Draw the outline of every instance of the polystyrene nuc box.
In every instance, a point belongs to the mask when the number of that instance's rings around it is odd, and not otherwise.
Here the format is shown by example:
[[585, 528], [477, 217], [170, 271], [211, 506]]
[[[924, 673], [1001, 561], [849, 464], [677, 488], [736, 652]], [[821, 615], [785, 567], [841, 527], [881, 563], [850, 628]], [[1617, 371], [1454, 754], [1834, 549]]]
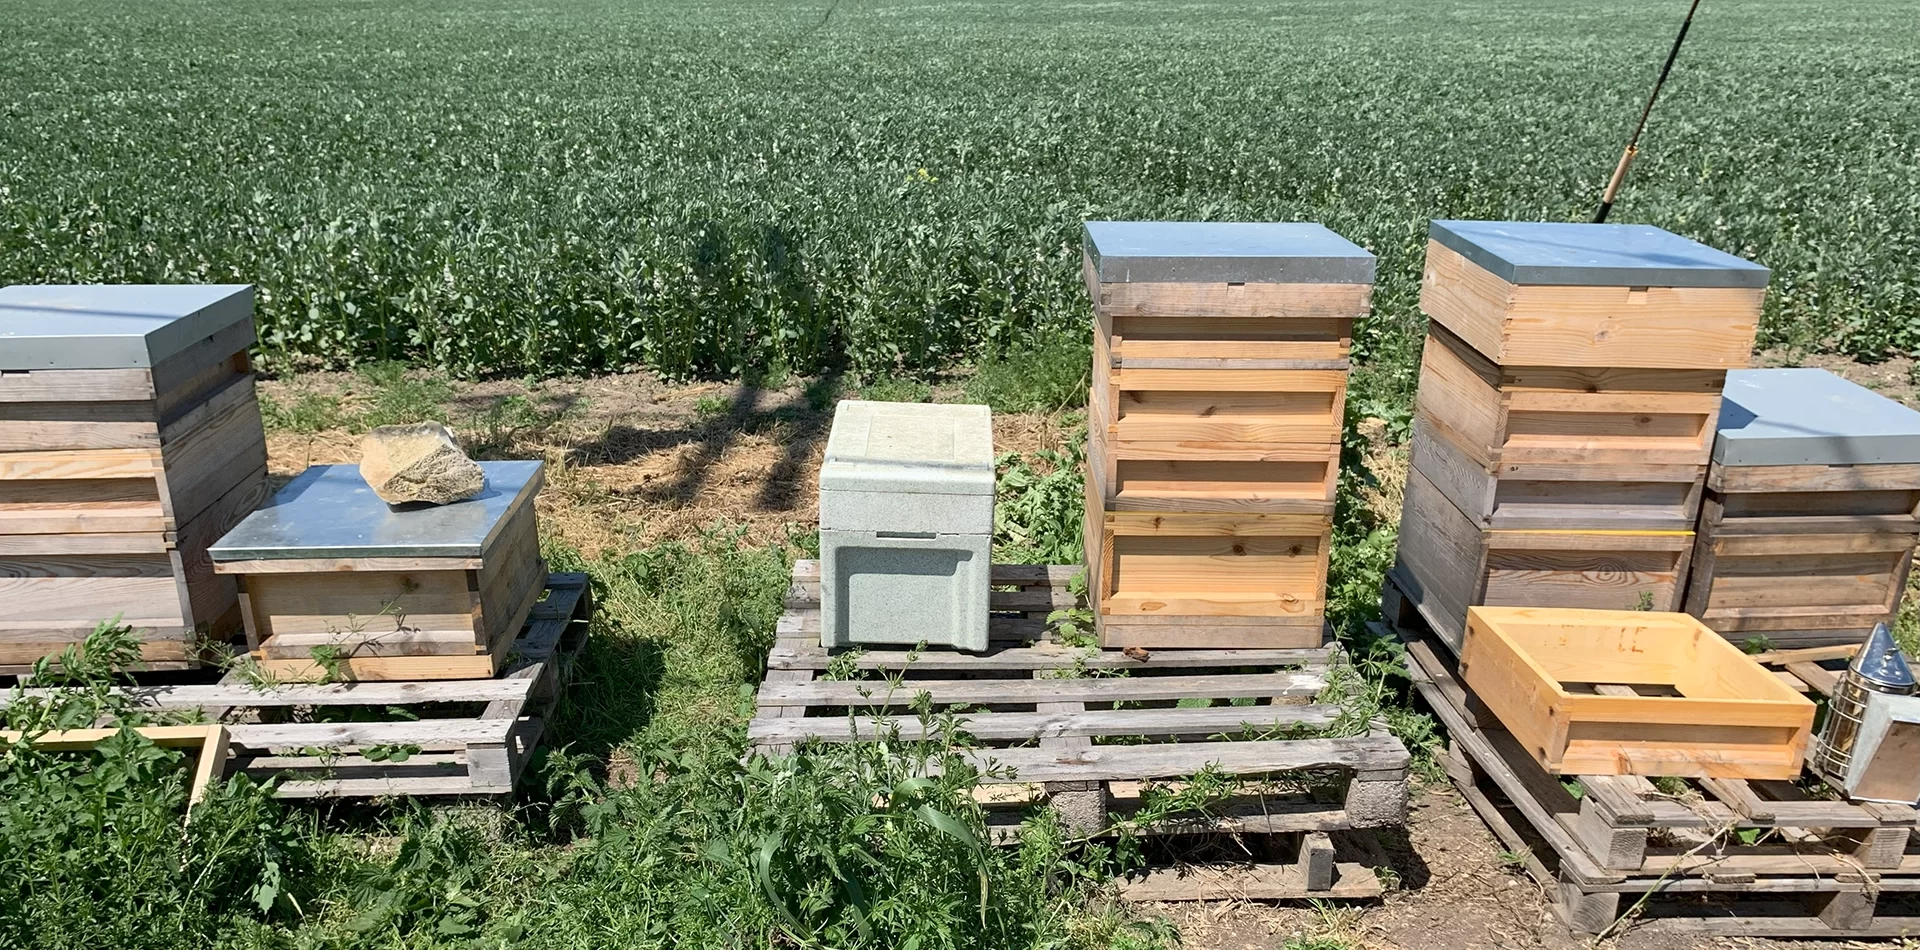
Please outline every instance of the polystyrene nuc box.
[[990, 410], [984, 406], [848, 401], [837, 406], [820, 478], [822, 645], [829, 648], [862, 644], [931, 644], [976, 651], [987, 649], [989, 584], [993, 525], [994, 467]]

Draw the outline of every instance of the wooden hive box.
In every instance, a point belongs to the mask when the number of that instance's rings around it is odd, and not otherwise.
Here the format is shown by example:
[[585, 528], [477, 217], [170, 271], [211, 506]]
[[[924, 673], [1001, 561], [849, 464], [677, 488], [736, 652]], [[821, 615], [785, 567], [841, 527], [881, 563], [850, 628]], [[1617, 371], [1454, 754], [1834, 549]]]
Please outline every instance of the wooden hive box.
[[[1089, 433], [1101, 461], [1103, 499], [1126, 511], [1192, 503], [1214, 506], [1249, 500], [1262, 510], [1275, 501], [1299, 510], [1330, 511], [1343, 415], [1352, 325], [1371, 305], [1374, 256], [1322, 226], [1306, 223], [1086, 222], [1084, 272], [1096, 319]], [[1209, 486], [1182, 491], [1159, 487], [1177, 481]]]
[[1695, 619], [1685, 614], [1546, 608], [1473, 607], [1468, 616], [1468, 634], [1458, 662], [1463, 679], [1529, 753], [1551, 774], [1667, 776], [1788, 781], [1799, 777], [1813, 722], [1814, 704]]
[[1178, 648], [1313, 648], [1324, 642], [1325, 590], [1331, 543], [1331, 515], [1278, 512], [1142, 512], [1102, 510], [1089, 482], [1084, 540], [1089, 568], [1089, 594], [1103, 646]]
[[264, 672], [277, 677], [374, 680], [488, 678], [508, 660], [507, 649], [540, 597], [547, 574], [540, 557], [534, 498], [543, 482], [543, 463], [529, 461], [481, 462], [489, 483], [480, 495], [445, 506], [388, 506], [372, 493], [354, 465], [315, 466], [295, 479], [210, 549], [217, 572], [238, 579], [243, 618], [251, 655]]
[[1733, 370], [1748, 365], [1769, 273], [1766, 268], [1651, 226], [1438, 220], [1432, 222], [1420, 303], [1425, 313], [1498, 366]]
[[110, 286], [16, 286], [0, 290], [0, 536], [0, 585], [10, 609], [0, 621], [0, 669], [20, 669], [83, 638], [99, 622], [118, 615], [143, 639], [142, 657], [151, 668], [197, 665], [200, 643], [229, 638], [241, 626], [233, 583], [214, 574], [205, 549], [265, 497], [266, 445], [247, 350], [254, 341], [251, 286], [114, 285]]
[[1393, 578], [1444, 642], [1457, 651], [1465, 634], [1465, 620], [1470, 606], [1483, 605], [1672, 611], [1680, 609], [1695, 538], [1692, 531], [1665, 529], [1487, 529], [1453, 505], [1420, 468], [1412, 468], [1406, 485]]
[[1691, 529], [1697, 514], [1726, 372], [1719, 370], [1498, 366], [1436, 322], [1426, 340], [1417, 395], [1413, 463], [1480, 527], [1512, 529]]
[[1086, 539], [1097, 622], [1106, 646], [1195, 647], [1318, 647], [1323, 635], [1325, 581], [1353, 321], [1369, 310], [1374, 256], [1316, 223], [1087, 222], [1083, 271], [1096, 316], [1090, 419]]
[[1685, 609], [1736, 643], [1757, 636], [1787, 647], [1858, 643], [1877, 622], [1894, 623], [1920, 531], [1920, 413], [1818, 368], [1740, 370], [1730, 373], [1703, 504]]

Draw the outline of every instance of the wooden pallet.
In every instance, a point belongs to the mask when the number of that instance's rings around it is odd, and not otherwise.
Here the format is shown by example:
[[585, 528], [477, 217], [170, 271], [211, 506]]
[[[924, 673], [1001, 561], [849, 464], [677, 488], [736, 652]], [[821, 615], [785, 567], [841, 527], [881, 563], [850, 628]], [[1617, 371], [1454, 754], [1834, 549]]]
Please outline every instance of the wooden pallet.
[[[1888, 936], [1920, 931], [1920, 848], [1913, 844], [1917, 813], [1911, 806], [1836, 801], [1793, 782], [1716, 779], [1663, 780], [1668, 792], [1637, 776], [1549, 776], [1459, 678], [1451, 656], [1391, 582], [1383, 592], [1384, 625], [1406, 642], [1413, 685], [1452, 738], [1446, 766], [1454, 784], [1507, 848], [1523, 856], [1530, 875], [1557, 897], [1552, 909], [1569, 928], [1582, 933], [1604, 932], [1645, 897], [1633, 927], [1675, 932], [1762, 936]], [[1778, 675], [1813, 693], [1830, 690], [1835, 674], [1817, 664], [1844, 658], [1840, 651], [1761, 656], [1780, 669]]]
[[1213, 901], [1234, 900], [1370, 899], [1381, 896], [1385, 889], [1374, 869], [1391, 863], [1369, 830], [1344, 831], [1225, 836], [1213, 846], [1195, 850], [1187, 839], [1170, 843], [1166, 849], [1149, 848], [1148, 866], [1119, 880], [1119, 896], [1133, 902]]
[[[1342, 714], [1340, 708], [1312, 703], [1339, 648], [1283, 649], [1106, 650], [1065, 646], [1052, 640], [1047, 613], [1076, 603], [1066, 586], [1078, 567], [995, 565], [992, 595], [991, 648], [983, 654], [889, 649], [856, 650], [837, 657], [819, 647], [818, 564], [797, 561], [748, 736], [754, 750], [782, 754], [805, 742], [869, 741], [889, 733], [913, 740], [925, 731], [909, 708], [923, 693], [937, 710], [963, 706], [958, 720], [980, 745], [967, 753], [976, 763], [1014, 770], [1011, 779], [993, 783], [988, 799], [1009, 825], [1029, 806], [1047, 802], [1078, 827], [1101, 827], [1110, 813], [1138, 809], [1141, 783], [1178, 781], [1211, 766], [1248, 780], [1248, 794], [1209, 810], [1209, 816], [1154, 829], [1165, 833], [1234, 832], [1295, 833], [1397, 825], [1405, 819], [1407, 752], [1382, 727], [1354, 737], [1275, 739], [1273, 733], [1329, 726]], [[857, 672], [857, 679], [826, 679], [835, 662]], [[1279, 773], [1314, 773], [1321, 781], [1262, 779]], [[884, 677], [901, 677], [895, 688]]]
[[[494, 679], [254, 684], [231, 672], [218, 683], [135, 686], [126, 690], [144, 705], [166, 709], [196, 709], [227, 721], [233, 759], [229, 767], [263, 780], [278, 779], [277, 794], [284, 798], [332, 798], [490, 795], [511, 793], [543, 732], [545, 716], [556, 702], [572, 663], [584, 645], [593, 605], [587, 574], [557, 573], [548, 575], [543, 593], [514, 644], [504, 672]], [[373, 721], [346, 721], [347, 713], [409, 706], [420, 718]], [[409, 752], [403, 761], [369, 759], [366, 752]]]

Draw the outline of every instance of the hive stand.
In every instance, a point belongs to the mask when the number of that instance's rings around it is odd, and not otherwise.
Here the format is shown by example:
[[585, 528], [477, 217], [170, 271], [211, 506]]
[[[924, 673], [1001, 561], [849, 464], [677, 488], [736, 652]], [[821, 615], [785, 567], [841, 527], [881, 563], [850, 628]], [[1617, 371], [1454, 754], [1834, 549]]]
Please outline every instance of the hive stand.
[[[587, 574], [559, 573], [549, 575], [500, 676], [491, 679], [316, 683], [265, 680], [235, 670], [216, 683], [147, 685], [121, 688], [142, 706], [166, 710], [194, 710], [225, 723], [232, 756], [225, 770], [243, 772], [260, 781], [275, 780], [274, 793], [281, 798], [372, 798], [392, 796], [473, 796], [511, 793], [543, 735], [545, 722], [567, 684], [570, 668], [586, 643], [593, 602]], [[28, 688], [27, 696], [47, 695], [47, 690]]]
[[[1365, 735], [1333, 738], [1284, 738], [1334, 724], [1342, 709], [1313, 703], [1339, 648], [1279, 649], [1106, 650], [1070, 646], [1054, 641], [1047, 614], [1077, 603], [1067, 586], [1079, 567], [995, 565], [992, 592], [991, 648], [978, 655], [939, 650], [871, 649], [832, 653], [819, 646], [818, 563], [797, 561], [748, 734], [755, 752], [784, 755], [807, 743], [922, 739], [928, 727], [910, 708], [924, 694], [936, 712], [958, 706], [958, 724], [979, 743], [965, 754], [976, 763], [1014, 771], [982, 790], [993, 826], [1008, 835], [1032, 805], [1046, 803], [1082, 834], [1099, 831], [1113, 814], [1130, 815], [1140, 807], [1144, 783], [1179, 782], [1210, 766], [1249, 782], [1244, 794], [1151, 831], [1157, 834], [1243, 833], [1289, 835], [1281, 850], [1298, 858], [1276, 866], [1218, 869], [1223, 876], [1173, 871], [1138, 879], [1133, 897], [1143, 900], [1226, 896], [1230, 882], [1266, 898], [1378, 894], [1378, 883], [1358, 860], [1334, 861], [1335, 843], [1351, 855], [1365, 844], [1332, 841], [1327, 834], [1400, 825], [1405, 818], [1407, 752], [1379, 723]], [[830, 666], [853, 678], [826, 679]]]

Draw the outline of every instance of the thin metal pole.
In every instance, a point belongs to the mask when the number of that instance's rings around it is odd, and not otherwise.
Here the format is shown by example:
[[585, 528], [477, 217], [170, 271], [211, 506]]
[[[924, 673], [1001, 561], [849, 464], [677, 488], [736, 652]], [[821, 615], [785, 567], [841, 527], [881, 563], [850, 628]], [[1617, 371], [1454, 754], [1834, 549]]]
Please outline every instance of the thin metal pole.
[[1701, 0], [1693, 0], [1631, 135], [1603, 195], [1603, 199], [1593, 219], [1594, 223], [1604, 223], [1608, 216], [1631, 163], [1638, 152], [1638, 141], [1645, 127], [1653, 107], [1674, 64]]

